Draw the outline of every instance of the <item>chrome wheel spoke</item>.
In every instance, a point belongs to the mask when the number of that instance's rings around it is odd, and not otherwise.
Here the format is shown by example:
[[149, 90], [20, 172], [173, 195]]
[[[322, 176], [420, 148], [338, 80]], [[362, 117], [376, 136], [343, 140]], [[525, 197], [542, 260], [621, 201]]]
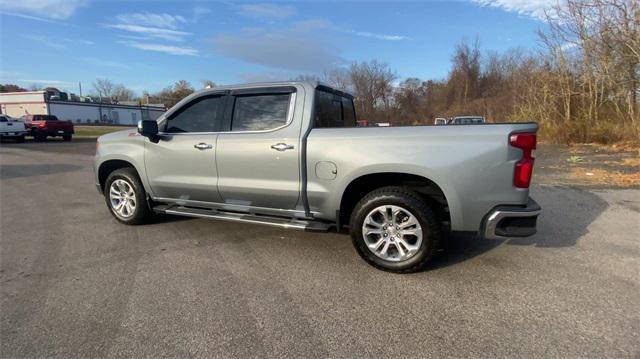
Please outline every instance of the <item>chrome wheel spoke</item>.
[[392, 218], [393, 216], [392, 211], [393, 213], [393, 207], [384, 207], [383, 213], [384, 215], [385, 220], [387, 223], [392, 222]]
[[372, 216], [368, 216], [365, 221], [365, 224], [369, 225], [376, 228], [381, 228], [383, 225], [383, 223], [377, 222]]
[[383, 242], [385, 242], [386, 241], [382, 238], [381, 237], [378, 241], [373, 244], [369, 244], [368, 247], [374, 251], [378, 249]]
[[395, 225], [399, 222], [397, 222], [398, 214], [402, 211], [401, 208], [397, 207], [393, 208], [392, 209], [392, 213], [391, 222], [394, 226]]
[[406, 254], [404, 250], [404, 248], [402, 248], [402, 246], [399, 241], [395, 241], [394, 244], [397, 250], [400, 257], [404, 257]]
[[384, 245], [382, 249], [379, 253], [383, 256], [386, 256], [388, 250], [390, 246], [390, 242], [389, 241], [385, 241]]
[[417, 250], [418, 248], [418, 246], [412, 245], [403, 239], [398, 239], [398, 242], [407, 249], [408, 252], [412, 252]]
[[370, 229], [366, 229], [364, 234], [366, 235], [375, 234], [382, 235], [383, 232], [382, 229], [377, 228], [373, 229], [369, 228]]
[[420, 231], [420, 233], [422, 232], [421, 228], [417, 227], [419, 228], [410, 229], [406, 229], [400, 230], [400, 232], [402, 236], [409, 235], [417, 236]]
[[405, 221], [399, 224], [399, 226], [401, 229], [405, 229], [409, 227], [414, 226], [418, 224], [415, 218], [416, 217], [410, 216], [407, 221]]

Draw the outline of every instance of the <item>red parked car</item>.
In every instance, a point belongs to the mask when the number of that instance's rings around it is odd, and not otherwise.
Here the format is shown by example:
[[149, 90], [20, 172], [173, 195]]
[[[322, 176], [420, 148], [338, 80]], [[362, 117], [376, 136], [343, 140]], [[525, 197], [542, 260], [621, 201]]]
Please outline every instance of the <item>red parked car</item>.
[[74, 133], [74, 124], [70, 121], [60, 121], [55, 115], [26, 115], [22, 117], [27, 128], [36, 141], [45, 141], [47, 137], [52, 137], [61, 136], [64, 141], [71, 141]]

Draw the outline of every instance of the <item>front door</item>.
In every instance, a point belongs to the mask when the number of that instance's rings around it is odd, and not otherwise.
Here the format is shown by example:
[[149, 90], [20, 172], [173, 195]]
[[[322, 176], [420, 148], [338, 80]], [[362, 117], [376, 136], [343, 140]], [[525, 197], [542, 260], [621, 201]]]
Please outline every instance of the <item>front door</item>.
[[201, 96], [184, 105], [176, 111], [170, 114], [166, 120], [160, 123], [160, 129], [159, 140], [155, 143], [147, 139], [145, 143], [145, 167], [149, 184], [156, 198], [185, 201], [212, 202], [221, 202], [221, 198], [217, 188], [218, 176], [215, 160], [217, 132], [220, 128], [224, 112], [224, 106], [226, 98], [223, 94]]
[[[226, 204], [282, 210], [302, 209], [298, 203], [300, 195], [300, 151], [299, 142], [301, 113], [294, 120], [294, 109], [301, 108], [303, 94], [295, 92], [295, 87], [267, 89], [258, 92], [252, 91], [235, 91], [232, 95], [233, 108], [228, 112], [230, 119], [229, 131], [220, 133], [217, 140], [216, 162], [218, 169], [218, 186], [221, 197]], [[295, 106], [298, 97], [299, 107]]]

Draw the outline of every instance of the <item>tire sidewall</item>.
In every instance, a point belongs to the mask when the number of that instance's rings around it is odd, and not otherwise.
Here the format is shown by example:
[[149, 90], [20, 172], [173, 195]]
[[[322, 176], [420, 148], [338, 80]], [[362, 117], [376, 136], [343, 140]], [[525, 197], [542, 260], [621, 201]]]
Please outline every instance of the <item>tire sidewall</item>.
[[[147, 213], [146, 193], [136, 174], [131, 169], [123, 169], [117, 170], [111, 173], [106, 180], [103, 193], [105, 201], [111, 214], [119, 221], [126, 224], [138, 224], [142, 222]], [[119, 179], [126, 181], [133, 189], [135, 194], [136, 204], [134, 215], [127, 218], [121, 217], [113, 210], [109, 196], [109, 193], [112, 183]]]
[[[438, 235], [434, 229], [434, 225], [428, 217], [428, 214], [424, 211], [431, 211], [427, 205], [413, 197], [404, 195], [400, 192], [396, 193], [384, 192], [371, 197], [365, 197], [356, 207], [353, 213], [351, 231], [352, 240], [357, 251], [364, 259], [375, 266], [386, 270], [395, 271], [400, 271], [409, 270], [420, 265], [431, 257], [437, 244], [434, 237]], [[408, 260], [397, 262], [386, 261], [380, 258], [370, 251], [366, 244], [362, 234], [362, 225], [367, 215], [374, 209], [384, 205], [392, 205], [404, 208], [413, 214], [419, 222], [423, 232], [423, 236], [421, 245], [417, 253]]]

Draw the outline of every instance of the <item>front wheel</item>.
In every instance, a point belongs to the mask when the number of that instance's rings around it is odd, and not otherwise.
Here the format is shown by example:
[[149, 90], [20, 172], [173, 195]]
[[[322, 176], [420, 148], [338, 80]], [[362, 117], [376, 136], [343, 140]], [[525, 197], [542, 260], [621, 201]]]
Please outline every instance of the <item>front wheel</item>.
[[147, 205], [146, 198], [146, 194], [136, 172], [133, 168], [122, 168], [111, 173], [107, 178], [104, 189], [104, 197], [111, 214], [119, 221], [125, 224], [135, 225], [144, 223], [150, 215], [150, 211]]
[[352, 214], [350, 222], [352, 241], [359, 255], [370, 264], [380, 269], [392, 272], [407, 273], [418, 271], [432, 258], [439, 245], [441, 233], [439, 223], [434, 212], [424, 200], [415, 192], [399, 187], [384, 187], [373, 191], [364, 197], [356, 206]]

